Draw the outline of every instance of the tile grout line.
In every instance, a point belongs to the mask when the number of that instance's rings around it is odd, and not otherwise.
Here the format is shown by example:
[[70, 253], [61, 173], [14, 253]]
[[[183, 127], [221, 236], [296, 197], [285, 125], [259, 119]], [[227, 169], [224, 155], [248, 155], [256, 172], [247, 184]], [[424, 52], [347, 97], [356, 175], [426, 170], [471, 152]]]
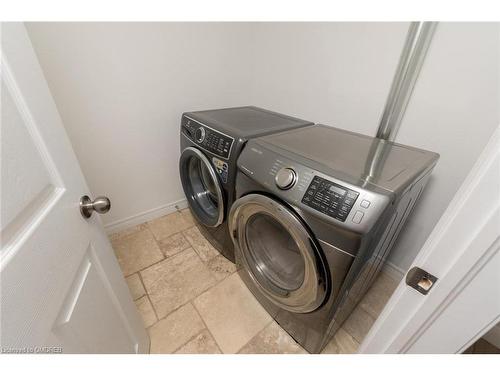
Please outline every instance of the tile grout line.
[[[371, 290], [371, 287], [365, 294], [362, 298], [357, 304], [355, 309], [361, 309], [370, 317], [375, 321], [376, 320], [377, 320], [380, 313], [376, 316], [375, 316], [369, 311], [363, 307], [363, 301], [364, 303], [367, 296], [368, 296]], [[383, 304], [385, 305], [387, 302], [387, 301]], [[354, 313], [354, 310], [353, 311]], [[373, 323], [372, 324], [373, 326]]]
[[[183, 305], [184, 307], [187, 303], [191, 302], [194, 308], [195, 308], [206, 327], [208, 331], [209, 331], [217, 345], [221, 351], [221, 353], [226, 354], [221, 349], [214, 335], [211, 331], [203, 318], [202, 314], [200, 313], [195, 304], [194, 300], [206, 293], [210, 290], [214, 288], [223, 282], [228, 278], [234, 274], [239, 272], [238, 271], [237, 269], [236, 271], [230, 274], [209, 288], [202, 292], [198, 295], [194, 297], [185, 304]], [[273, 319], [272, 318], [271, 322], [253, 336], [240, 348], [236, 354], [251, 340], [255, 337], [275, 320]], [[169, 313], [167, 316], [170, 315]]]
[[[164, 238], [160, 239], [156, 237], [156, 236], [149, 226], [150, 221], [149, 221], [144, 223], [144, 224], [148, 229], [151, 232], [152, 236], [160, 250], [165, 257], [165, 259], [170, 257], [166, 256], [161, 249], [159, 242], [160, 242], [169, 238], [177, 234], [181, 234], [185, 240], [189, 243], [183, 232], [192, 228], [197, 225], [194, 223], [188, 227], [176, 231], [172, 233]], [[178, 213], [182, 216], [182, 211], [177, 211], [174, 213]], [[169, 215], [166, 215], [162, 217], [165, 217]]]
[[[201, 257], [200, 255], [196, 250], [191, 242], [184, 236], [189, 244], [190, 244], [190, 246], [193, 250], [204, 265], [205, 265], [210, 261], [216, 257], [220, 254], [221, 256], [221, 254], [217, 249], [218, 254], [211, 258], [207, 261], [204, 261]], [[184, 235], [183, 231], [180, 233]], [[210, 268], [209, 271], [211, 272]], [[191, 229], [190, 227], [189, 229]]]
[[[275, 322], [274, 318], [260, 330], [253, 336], [244, 344], [239, 349], [236, 353], [237, 354], [244, 354], [239, 352], [244, 349], [244, 347], [248, 344], [249, 344], [251, 340], [252, 340], [256, 337], [272, 324], [274, 322]], [[246, 353], [249, 354], [259, 354], [257, 353]]]
[[[207, 325], [201, 314], [195, 306], [194, 300], [203, 294], [207, 292], [221, 283], [233, 274], [237, 272], [237, 270], [229, 274], [221, 280], [217, 280], [213, 271], [208, 268], [207, 263], [221, 253], [217, 250], [218, 254], [207, 261], [204, 261], [199, 254], [194, 248], [193, 245], [185, 235], [184, 232], [197, 226], [194, 225], [174, 233], [166, 238], [168, 238], [176, 234], [181, 234], [186, 241], [190, 246], [173, 255], [170, 257], [166, 257], [163, 253], [154, 234], [153, 237], [165, 258], [146, 267], [138, 271], [142, 283], [147, 296], [152, 306], [158, 320], [151, 327], [172, 314], [189, 303], [193, 307], [199, 316], [205, 328], [210, 334], [219, 350], [222, 354], [226, 354], [222, 350], [213, 333]], [[191, 249], [202, 263], [207, 269], [215, 280], [215, 284], [190, 299], [185, 303], [170, 312], [166, 315], [160, 318], [149, 296], [148, 291], [143, 282], [142, 277], [141, 272], [161, 262], [174, 257], [189, 249]], [[172, 353], [178, 350], [198, 335], [202, 331], [199, 331], [185, 342], [175, 349]], [[243, 348], [248, 342], [241, 347]], [[254, 335], [249, 341], [255, 337]]]
[[[125, 274], [122, 272], [125, 278], [132, 276], [134, 273], [138, 273], [142, 272], [151, 267], [160, 263], [165, 260], [170, 259], [174, 257], [188, 249], [191, 248], [204, 264], [208, 263], [202, 260], [197, 252], [189, 241], [186, 237], [183, 232], [188, 230], [196, 226], [195, 224], [189, 227], [176, 232], [164, 238], [165, 239], [169, 238], [176, 234], [181, 234], [184, 238], [189, 244], [190, 246], [186, 248], [171, 256], [166, 256], [161, 249], [159, 245], [159, 241], [163, 241], [156, 238], [154, 234], [148, 226], [148, 222], [138, 225], [145, 225], [145, 228], [140, 230], [148, 229], [146, 230], [150, 231], [153, 238], [162, 255], [162, 259], [153, 263], [147, 266], [137, 270], [130, 274]], [[132, 233], [124, 237], [125, 238], [136, 233]], [[164, 215], [167, 216], [169, 215]]]
[[125, 278], [132, 276], [135, 273], [139, 273], [144, 270], [167, 259], [167, 258], [162, 251], [158, 244], [158, 242], [154, 236], [154, 234], [148, 229], [150, 228], [144, 228], [151, 232], [151, 235], [155, 243], [155, 244], [158, 248], [162, 257], [163, 258], [147, 266], [142, 268], [135, 271], [130, 274], [126, 275], [122, 269], [122, 274], [123, 274]]
[[150, 327], [157, 323], [159, 321], [158, 314], [155, 307], [154, 306], [152, 302], [147, 289], [146, 288], [144, 283], [142, 279], [142, 276], [139, 272], [139, 277], [144, 289], [146, 297], [148, 298], [149, 303], [150, 303], [154, 313], [156, 317], [156, 322], [150, 326]]
[[[190, 246], [197, 255], [204, 265], [205, 265], [220, 255], [223, 256], [221, 252], [214, 247], [209, 241], [205, 239], [210, 246], [216, 250], [217, 254], [208, 260], [204, 261], [201, 256], [196, 250], [193, 245], [185, 235], [184, 232], [194, 227], [199, 228], [197, 227], [199, 226], [195, 225], [191, 227], [186, 229], [185, 229], [180, 232], [184, 237], [186, 240], [190, 245]], [[200, 230], [200, 234], [204, 237], [202, 232]], [[223, 258], [227, 260], [225, 257]]]
[[[207, 240], [208, 243], [216, 250], [217, 254], [208, 260], [204, 261], [191, 243], [184, 234], [184, 232], [194, 227], [190, 227], [190, 228], [184, 230], [180, 232], [186, 239], [186, 240], [190, 245], [190, 249], [191, 247], [201, 261], [203, 265], [205, 265], [212, 274], [216, 273], [214, 272], [208, 267], [208, 263], [210, 262], [219, 256], [223, 257], [224, 260], [230, 262], [236, 266], [236, 270], [235, 271], [230, 273], [222, 279], [218, 281], [216, 277], [217, 283], [212, 286], [211, 288], [207, 289], [207, 291], [219, 284], [219, 283], [238, 271], [238, 269], [235, 263], [229, 260], [218, 250]], [[200, 294], [200, 295], [206, 292], [206, 291], [205, 291]], [[196, 298], [195, 296], [193, 299]], [[195, 227], [197, 227], [196, 224]]]
[[[208, 328], [205, 325], [203, 321], [202, 322], [205, 327], [188, 338], [187, 341], [184, 342], [180, 345], [174, 349], [169, 353], [155, 353], [158, 354], [173, 354], [192, 340], [204, 330], [207, 330], [212, 335]], [[179, 310], [181, 307], [185, 307], [189, 302], [176, 309], [175, 311]], [[158, 323], [157, 321], [155, 324]], [[198, 313], [196, 310], [195, 311]]]
[[[172, 259], [173, 258], [184, 252], [184, 251], [189, 249], [191, 248], [195, 253], [197, 252], [193, 250], [191, 246], [190, 246], [186, 248], [173, 255], [168, 257], [164, 257], [164, 258], [138, 270], [133, 273], [138, 273], [139, 273], [144, 271], [151, 267], [156, 265], [166, 260]], [[126, 278], [132, 275], [133, 274], [132, 272], [132, 274], [124, 276]]]
[[[204, 327], [205, 327], [190, 337], [184, 342], [173, 350], [168, 354], [173, 354], [178, 350], [195, 338], [198, 335], [205, 329], [209, 332], [210, 332], [211, 336], [214, 337], [213, 336], [198, 312], [193, 303], [189, 302], [187, 302], [187, 303], [181, 306], [182, 307], [186, 306], [189, 304], [191, 305], [200, 318]], [[180, 309], [180, 307], [176, 310], [176, 311]], [[215, 342], [215, 337], [214, 340]]]
[[[150, 228], [149, 223], [155, 220], [166, 217], [173, 214], [178, 213], [182, 216], [182, 210], [177, 210], [177, 211], [163, 216], [159, 218], [143, 222], [132, 227], [119, 232], [114, 233], [107, 235], [108, 239], [112, 242], [118, 240], [123, 240], [133, 235], [142, 230], [147, 229], [151, 234], [153, 238], [157, 243], [162, 240], [157, 238], [154, 233]], [[112, 238], [115, 236], [125, 231], [132, 229], [133, 228], [137, 228], [137, 230], [131, 233], [126, 234], [123, 238]], [[175, 231], [165, 238], [171, 237], [173, 235], [189, 229], [197, 225], [193, 221], [193, 224], [183, 229]]]
[[[143, 285], [138, 272], [135, 272], [128, 276], [124, 276], [125, 279], [127, 283], [127, 286], [132, 296], [132, 299], [134, 302], [138, 300], [144, 296], [146, 295], [146, 291], [144, 285]], [[141, 285], [143, 288], [144, 292], [145, 293], [136, 298], [132, 295], [132, 291], [128, 285], [128, 283], [127, 279], [130, 278], [135, 275], [136, 274], [137, 274], [139, 278], [140, 283], [141, 281]], [[120, 269], [121, 271], [121, 268]]]
[[[167, 259], [167, 258], [166, 258], [147, 267], [138, 272], [141, 282], [142, 283], [147, 297], [150, 302], [154, 312], [158, 320], [154, 323], [156, 324], [161, 320], [165, 319], [167, 317], [172, 313], [177, 310], [181, 307], [186, 305], [187, 303], [180, 306], [171, 312], [164, 316], [164, 317], [160, 318], [152, 301], [149, 294], [148, 290], [145, 285], [142, 278], [141, 272]], [[175, 254], [171, 257], [168, 258], [169, 259], [174, 257], [179, 254], [183, 253], [186, 249], [187, 250], [191, 248], [189, 247], [185, 249], [176, 254]], [[188, 303], [190, 302], [189, 300]]]
[[354, 341], [359, 345], [361, 345], [361, 343], [353, 336], [346, 330], [341, 326], [340, 328], [342, 328], [349, 336]]
[[[171, 314], [173, 312], [177, 310], [177, 309], [166, 315], [160, 319], [156, 309], [152, 301], [147, 288], [146, 287], [142, 277], [141, 272], [155, 265], [160, 263], [165, 260], [172, 258], [190, 248], [199, 256], [185, 236], [183, 232], [184, 231], [192, 228], [195, 224], [189, 227], [171, 234], [164, 239], [169, 238], [176, 234], [181, 234], [182, 236], [190, 246], [169, 257], [164, 254], [159, 243], [161, 240], [158, 239], [148, 225], [149, 221], [137, 225], [139, 231], [143, 230], [147, 230], [151, 235], [163, 258], [162, 259], [136, 271], [128, 275], [124, 275], [124, 279], [133, 276], [136, 272], [138, 276], [145, 293], [144, 295], [146, 296], [152, 308], [156, 318], [156, 321], [151, 325], [144, 328], [148, 329]], [[124, 240], [133, 235], [137, 233], [134, 232], [127, 235], [119, 240]], [[182, 211], [177, 208], [177, 212], [182, 216]], [[138, 300], [144, 296], [142, 296], [134, 300], [133, 298], [134, 305], [137, 300]], [[189, 301], [178, 308], [184, 306], [193, 300], [189, 300]], [[201, 258], [199, 259], [205, 264]], [[204, 293], [204, 290], [200, 295]], [[209, 270], [212, 274], [214, 273]], [[218, 284], [217, 282], [214, 286]]]
[[[165, 258], [163, 259], [162, 259], [151, 264], [146, 267], [141, 268], [134, 272], [135, 273], [139, 273], [144, 271], [148, 268], [158, 264], [159, 263], [160, 263], [165, 260], [167, 259]], [[128, 277], [132, 275], [132, 274], [128, 275], [124, 275], [124, 277]]]
[[227, 354], [223, 352], [212, 331], [211, 331], [202, 315], [196, 306], [193, 299], [193, 301], [191, 304], [199, 316], [205, 327], [212, 337], [215, 343], [221, 354]]
[[[339, 329], [343, 329], [358, 345], [361, 345], [361, 343], [354, 337], [355, 336], [350, 333], [348, 329], [344, 327], [344, 324], [342, 324]], [[332, 337], [332, 338], [336, 336], [337, 333]], [[365, 336], [366, 338], [366, 333], [364, 337], [363, 336], [363, 341]]]
[[[180, 306], [170, 312], [161, 319], [162, 320], [170, 315], [170, 314], [189, 303], [193, 303], [194, 306], [194, 300], [196, 299], [207, 292], [213, 288], [217, 286], [224, 281], [230, 276], [237, 272], [233, 272], [233, 273], [225, 277], [224, 279], [220, 280], [215, 279], [216, 281], [216, 283], [201, 292], [197, 295], [193, 297]], [[213, 271], [208, 270], [211, 272]]]
[[[182, 230], [181, 232], [176, 233], [179, 234], [180, 234], [186, 243], [190, 245], [186, 248], [180, 251], [179, 252], [179, 253], [181, 252], [186, 249], [190, 247], [192, 247], [192, 246], [184, 234]], [[172, 256], [174, 256], [178, 253], [177, 253]], [[189, 229], [192, 227], [188, 228]]]
[[[167, 318], [174, 313], [183, 307], [189, 304], [193, 307], [199, 316], [203, 324], [212, 337], [217, 346], [222, 354], [226, 354], [221, 349], [215, 337], [212, 332], [207, 325], [201, 314], [198, 310], [195, 305], [194, 300], [218, 285], [227, 279], [227, 278], [238, 271], [234, 272], [207, 289], [203, 291], [198, 295], [190, 299], [183, 304], [179, 306], [160, 319], [156, 322], [150, 327], [148, 329], [159, 323], [161, 321]], [[195, 335], [191, 337], [172, 352], [173, 353], [178, 350], [199, 334], [202, 331], [198, 331]], [[147, 294], [147, 290], [145, 287], [146, 292]]]
[[[159, 241], [156, 237], [154, 233], [149, 226], [148, 222], [144, 223], [147, 230], [151, 233], [152, 237], [161, 253], [163, 257], [163, 259], [157, 262], [146, 267], [142, 270], [137, 271], [139, 278], [144, 289], [145, 293], [152, 308], [156, 318], [156, 322], [147, 328], [148, 329], [160, 321], [159, 315], [152, 301], [147, 288], [146, 287], [142, 277], [141, 272], [142, 271], [169, 258], [162, 250]], [[166, 237], [169, 238], [176, 234], [181, 232], [177, 232], [172, 234], [173, 235]], [[173, 255], [172, 257], [182, 252], [188, 248], [182, 250], [178, 253]]]
[[[136, 226], [126, 229], [123, 231], [118, 232], [110, 234], [106, 234], [110, 242], [119, 241], [126, 239], [131, 236], [136, 234], [141, 231], [145, 229], [148, 229], [145, 221], [144, 223], [138, 224]], [[123, 237], [120, 236], [121, 232], [134, 229], [134, 231], [130, 233], [123, 235]]]
[[[149, 223], [155, 220], [157, 220], [168, 216], [174, 214], [178, 214], [182, 216], [183, 216], [182, 211], [183, 210], [177, 210], [177, 211], [153, 220], [147, 221], [143, 223], [151, 232], [153, 236], [153, 237], [157, 242], [163, 240], [156, 238], [156, 237], [154, 233], [149, 227]], [[165, 237], [166, 238], [170, 237], [175, 234], [179, 233], [185, 230], [191, 229], [193, 226], [197, 226], [196, 225], [193, 221], [193, 224], [188, 227], [179, 230], [170, 234], [169, 236]]]
[[186, 230], [190, 229], [195, 226], [194, 224], [190, 226], [183, 229], [177, 230], [179, 231], [174, 232], [163, 238], [159, 239], [154, 235], [154, 232], [150, 230], [148, 226], [148, 228], [151, 232], [154, 239], [157, 243], [160, 241], [164, 240], [174, 235], [182, 232]]
[[[144, 297], [146, 297], [148, 300], [154, 313], [156, 320], [156, 321], [148, 326], [147, 327], [145, 323], [143, 320], [143, 324], [146, 330], [147, 330], [154, 325], [159, 321], [157, 312], [150, 298], [139, 271], [137, 271], [126, 277], [124, 277], [125, 279], [134, 275], [135, 273], [138, 277], [142, 287], [145, 293], [136, 299], [132, 298], [135, 306], [138, 311], [141, 318], [142, 320], [142, 315], [138, 309], [137, 302], [138, 301]], [[130, 288], [128, 288], [130, 292], [131, 292]]]
[[[167, 313], [166, 315], [158, 319], [159, 320], [155, 324], [171, 315], [171, 314], [175, 312], [182, 307], [187, 305], [189, 303], [193, 303], [194, 306], [194, 300], [196, 299], [213, 288], [217, 286], [235, 273], [239, 271], [235, 271], [230, 274], [224, 278], [220, 280], [217, 280], [214, 276], [216, 283], [211, 286], [208, 288], [202, 291], [197, 295], [186, 301], [186, 302]], [[173, 257], [174, 257], [183, 252], [186, 250], [191, 249], [191, 247], [189, 247], [179, 253], [172, 256]], [[146, 294], [149, 296], [148, 292], [147, 292], [147, 288], [145, 287]], [[211, 269], [208, 271], [212, 273]], [[193, 248], [193, 252], [195, 252]], [[141, 278], [142, 280], [142, 276], [141, 274]]]

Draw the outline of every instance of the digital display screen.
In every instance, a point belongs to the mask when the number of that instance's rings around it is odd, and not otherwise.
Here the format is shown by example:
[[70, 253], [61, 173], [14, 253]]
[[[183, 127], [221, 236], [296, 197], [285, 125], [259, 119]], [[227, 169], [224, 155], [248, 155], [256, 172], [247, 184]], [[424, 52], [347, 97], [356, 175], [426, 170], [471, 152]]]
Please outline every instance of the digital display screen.
[[322, 178], [316, 175], [311, 182], [307, 190], [302, 199], [302, 203], [318, 211], [344, 223], [359, 195], [356, 191], [348, 189], [333, 182]]
[[340, 188], [332, 185], [332, 186], [329, 187], [329, 190], [332, 192], [336, 193], [340, 195], [344, 195], [346, 192], [346, 190]]

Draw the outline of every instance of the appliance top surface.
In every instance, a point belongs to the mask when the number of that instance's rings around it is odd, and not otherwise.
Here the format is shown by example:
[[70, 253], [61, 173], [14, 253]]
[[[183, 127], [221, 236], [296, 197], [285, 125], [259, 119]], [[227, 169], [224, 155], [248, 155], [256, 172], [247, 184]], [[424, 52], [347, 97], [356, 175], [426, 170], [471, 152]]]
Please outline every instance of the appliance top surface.
[[252, 141], [255, 144], [269, 148], [289, 158], [326, 174], [366, 188], [371, 184], [392, 192], [403, 189], [414, 181], [417, 177], [436, 163], [439, 157], [437, 153], [427, 151], [323, 125], [317, 125], [266, 136]]
[[249, 139], [254, 137], [305, 126], [313, 124], [311, 122], [292, 117], [251, 106], [239, 107], [191, 112], [184, 113], [184, 115], [235, 138]]

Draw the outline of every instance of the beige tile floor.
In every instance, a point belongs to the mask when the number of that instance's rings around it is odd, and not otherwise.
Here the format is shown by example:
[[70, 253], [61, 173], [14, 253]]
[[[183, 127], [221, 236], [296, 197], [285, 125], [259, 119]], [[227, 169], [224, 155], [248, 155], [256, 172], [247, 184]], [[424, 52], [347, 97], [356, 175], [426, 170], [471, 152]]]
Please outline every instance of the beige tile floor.
[[[185, 209], [109, 236], [136, 305], [151, 338], [150, 353], [306, 353], [263, 309], [240, 279], [235, 266], [218, 253], [199, 231], [189, 210]], [[396, 284], [388, 275], [382, 274], [351, 316], [324, 349], [322, 353], [355, 353], [371, 326], [395, 288]]]

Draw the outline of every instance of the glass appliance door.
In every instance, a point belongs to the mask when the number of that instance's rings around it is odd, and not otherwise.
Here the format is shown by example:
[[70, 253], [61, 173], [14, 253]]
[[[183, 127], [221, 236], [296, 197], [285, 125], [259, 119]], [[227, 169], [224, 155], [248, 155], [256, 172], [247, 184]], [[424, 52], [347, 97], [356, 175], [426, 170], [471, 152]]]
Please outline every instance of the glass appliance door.
[[192, 212], [197, 219], [203, 224], [210, 227], [214, 227], [218, 226], [222, 223], [224, 214], [224, 206], [222, 189], [216, 173], [208, 158], [199, 150], [192, 147], [187, 147], [181, 155], [179, 164], [182, 186]]
[[249, 194], [236, 201], [232, 207], [229, 220], [230, 232], [233, 236], [238, 260], [260, 290], [275, 303], [286, 310], [297, 312], [311, 312], [321, 305], [326, 295], [326, 268], [320, 255], [320, 251], [307, 228], [293, 211], [272, 198], [258, 194]]

